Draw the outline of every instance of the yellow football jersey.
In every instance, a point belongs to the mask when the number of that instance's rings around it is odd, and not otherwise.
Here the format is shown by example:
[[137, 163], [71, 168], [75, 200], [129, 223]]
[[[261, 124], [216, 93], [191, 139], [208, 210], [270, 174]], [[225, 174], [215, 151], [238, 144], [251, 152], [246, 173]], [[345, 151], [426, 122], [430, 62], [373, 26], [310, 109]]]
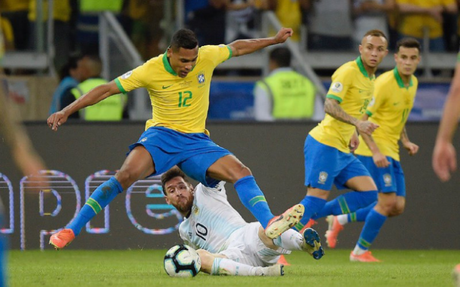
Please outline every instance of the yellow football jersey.
[[[332, 82], [328, 92], [327, 97], [339, 101], [341, 108], [350, 116], [360, 119], [365, 111], [367, 106], [371, 100], [373, 93], [375, 76], [369, 76], [363, 65], [361, 58], [359, 56], [355, 61], [351, 61], [346, 63], [337, 69], [332, 76]], [[321, 143], [334, 147], [345, 153], [349, 153], [349, 142], [355, 130], [355, 126], [340, 121], [327, 114], [322, 122], [310, 132], [311, 136]]]
[[125, 93], [140, 87], [146, 88], [150, 96], [152, 107], [152, 118], [146, 122], [146, 129], [153, 126], [161, 126], [185, 133], [204, 133], [209, 134], [205, 127], [206, 120], [209, 106], [209, 99], [210, 85], [213, 72], [216, 66], [230, 58], [232, 54], [231, 48], [226, 45], [199, 47], [197, 62], [192, 71], [184, 78], [180, 78], [174, 71], [169, 63], [166, 53], [151, 59], [142, 65], [133, 70], [126, 73], [115, 80], [120, 90]]
[[[377, 78], [375, 82], [375, 93], [374, 100], [369, 105], [366, 112], [370, 117], [369, 120], [379, 125], [372, 135], [380, 151], [386, 156], [388, 156], [398, 161], [400, 160], [399, 153], [399, 146], [398, 142], [408, 117], [413, 106], [418, 85], [418, 81], [416, 77], [412, 75], [409, 86], [405, 86], [398, 72], [397, 67], [394, 70], [386, 72]], [[360, 135], [360, 144], [355, 154], [368, 156], [372, 156], [372, 153]]]

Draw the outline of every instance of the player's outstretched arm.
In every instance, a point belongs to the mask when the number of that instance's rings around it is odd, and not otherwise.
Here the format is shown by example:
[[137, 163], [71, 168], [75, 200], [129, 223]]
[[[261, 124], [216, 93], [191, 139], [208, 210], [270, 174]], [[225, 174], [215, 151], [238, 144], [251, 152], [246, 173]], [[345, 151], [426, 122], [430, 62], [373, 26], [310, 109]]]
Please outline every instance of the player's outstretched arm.
[[47, 122], [48, 125], [52, 130], [57, 131], [58, 127], [66, 122], [69, 116], [75, 112], [79, 111], [79, 110], [88, 106], [93, 105], [99, 102], [112, 95], [121, 93], [118, 87], [114, 81], [99, 86], [93, 89], [60, 111], [54, 113], [48, 117]]
[[340, 106], [339, 102], [336, 99], [326, 98], [324, 108], [326, 113], [338, 120], [355, 126], [360, 134], [366, 134], [370, 135], [375, 129], [379, 127], [378, 125], [368, 121], [362, 121], [355, 118], [346, 113]]
[[253, 39], [236, 40], [228, 45], [232, 50], [233, 57], [235, 57], [244, 55], [249, 54], [264, 48], [268, 46], [283, 43], [290, 37], [291, 37], [294, 31], [290, 28], [281, 28], [278, 32], [274, 37]]
[[450, 173], [456, 170], [457, 166], [456, 156], [456, 152], [452, 142], [453, 137], [457, 126], [460, 113], [460, 63], [457, 63], [454, 78], [453, 78], [447, 99], [444, 105], [444, 110], [442, 119], [439, 128], [433, 153], [432, 163], [435, 173], [442, 181], [446, 181], [450, 179]]

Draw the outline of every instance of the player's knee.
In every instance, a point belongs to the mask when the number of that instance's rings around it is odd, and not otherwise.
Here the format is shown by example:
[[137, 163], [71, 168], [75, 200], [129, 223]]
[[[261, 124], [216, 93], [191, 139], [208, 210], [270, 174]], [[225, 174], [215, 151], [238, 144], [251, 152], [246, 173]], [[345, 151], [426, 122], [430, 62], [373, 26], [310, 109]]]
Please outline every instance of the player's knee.
[[240, 179], [244, 177], [252, 175], [252, 173], [250, 169], [244, 165], [242, 164], [239, 165], [234, 167], [229, 170], [229, 174], [228, 177], [229, 177], [231, 182], [234, 183]]
[[400, 215], [403, 213], [404, 213], [405, 207], [405, 205], [404, 204], [400, 204], [396, 203], [389, 216], [392, 217]]
[[129, 171], [127, 170], [119, 170], [115, 176], [116, 178], [123, 188], [124, 189], [125, 189], [132, 185], [138, 178], [138, 177]]
[[378, 204], [381, 210], [383, 210], [385, 214], [389, 215], [390, 217], [397, 208], [396, 199], [391, 197], [387, 197], [385, 198], [379, 198]]

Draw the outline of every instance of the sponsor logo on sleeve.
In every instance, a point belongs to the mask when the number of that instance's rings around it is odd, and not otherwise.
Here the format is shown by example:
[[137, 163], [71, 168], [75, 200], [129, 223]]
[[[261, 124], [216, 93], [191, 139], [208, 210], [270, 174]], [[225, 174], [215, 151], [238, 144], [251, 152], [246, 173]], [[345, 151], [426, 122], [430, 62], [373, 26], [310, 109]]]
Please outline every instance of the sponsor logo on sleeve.
[[342, 83], [338, 82], [334, 82], [333, 84], [332, 82], [331, 89], [332, 91], [336, 93], [340, 93], [343, 89], [343, 87]]
[[129, 71], [127, 72], [121, 76], [122, 79], [126, 79], [130, 77], [132, 75], [132, 71]]

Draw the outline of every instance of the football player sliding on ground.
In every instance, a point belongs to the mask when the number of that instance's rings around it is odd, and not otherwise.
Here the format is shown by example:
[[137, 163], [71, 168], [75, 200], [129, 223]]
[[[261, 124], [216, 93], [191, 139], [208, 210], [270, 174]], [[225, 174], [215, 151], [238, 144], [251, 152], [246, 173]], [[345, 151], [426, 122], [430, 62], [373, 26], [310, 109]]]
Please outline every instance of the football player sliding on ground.
[[320, 259], [324, 254], [318, 234], [315, 230], [308, 228], [302, 234], [291, 229], [286, 231], [277, 238], [273, 240], [268, 237], [259, 222], [247, 223], [235, 209], [228, 203], [223, 181], [219, 183], [216, 188], [209, 188], [200, 183], [195, 188], [190, 184], [182, 171], [175, 167], [162, 175], [161, 180], [166, 202], [174, 206], [184, 217], [184, 221], [180, 224], [179, 231], [181, 237], [186, 244], [196, 249], [201, 259], [201, 271], [214, 275], [265, 276], [282, 276], [284, 265], [276, 263], [282, 254], [288, 254], [295, 250], [305, 251], [316, 259]]

